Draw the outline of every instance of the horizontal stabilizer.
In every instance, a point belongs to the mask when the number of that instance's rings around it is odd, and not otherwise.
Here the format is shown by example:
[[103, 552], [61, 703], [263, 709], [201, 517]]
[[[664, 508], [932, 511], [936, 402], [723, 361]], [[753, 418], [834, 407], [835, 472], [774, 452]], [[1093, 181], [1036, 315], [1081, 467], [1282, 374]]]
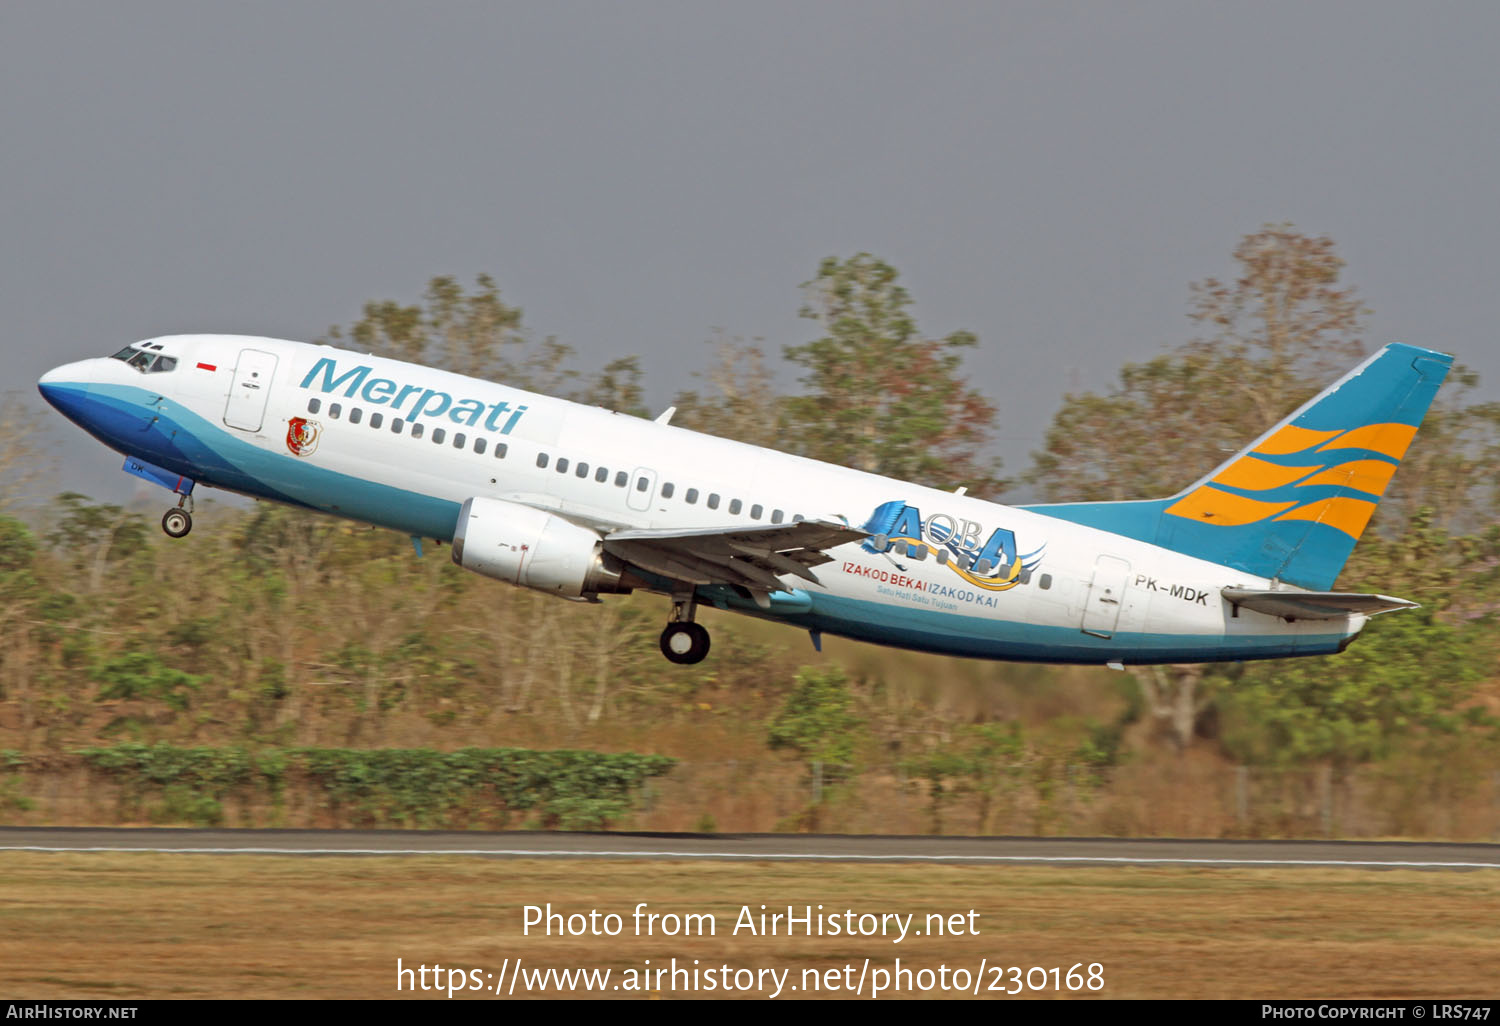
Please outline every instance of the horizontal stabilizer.
[[1288, 619], [1334, 620], [1353, 615], [1369, 616], [1388, 611], [1417, 608], [1419, 604], [1403, 599], [1377, 594], [1280, 590], [1257, 590], [1228, 587], [1222, 589], [1223, 597], [1233, 605]]

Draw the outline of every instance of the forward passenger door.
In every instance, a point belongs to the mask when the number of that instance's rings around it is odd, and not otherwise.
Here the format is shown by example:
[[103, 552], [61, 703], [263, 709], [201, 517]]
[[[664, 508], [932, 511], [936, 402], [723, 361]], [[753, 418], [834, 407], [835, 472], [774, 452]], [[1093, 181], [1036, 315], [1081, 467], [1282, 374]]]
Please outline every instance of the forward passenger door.
[[238, 359], [224, 416], [225, 425], [244, 431], [257, 432], [261, 429], [277, 362], [276, 355], [253, 349], [243, 349]]

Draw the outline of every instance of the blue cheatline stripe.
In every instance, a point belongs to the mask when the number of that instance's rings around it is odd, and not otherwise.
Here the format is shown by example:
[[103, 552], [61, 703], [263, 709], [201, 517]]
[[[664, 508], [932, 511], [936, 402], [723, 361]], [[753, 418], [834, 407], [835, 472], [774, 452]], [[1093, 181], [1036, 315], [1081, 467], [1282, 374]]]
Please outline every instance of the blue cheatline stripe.
[[1078, 664], [1231, 661], [1336, 653], [1348, 640], [1344, 632], [1309, 635], [1178, 635], [1119, 631], [1109, 640], [1085, 634], [1078, 628], [1042, 625], [887, 604], [814, 591], [807, 592], [813, 607], [809, 613], [779, 613], [775, 607], [765, 611], [728, 588], [700, 588], [703, 602], [808, 629], [860, 640], [943, 654], [1016, 661]]
[[153, 394], [132, 386], [95, 386], [84, 395], [71, 395], [66, 400], [82, 425], [111, 447], [214, 486], [384, 526], [408, 534], [448, 541], [452, 538], [460, 508], [456, 502], [366, 480], [327, 469], [312, 460], [264, 450], [173, 402], [148, 425], [147, 401]]

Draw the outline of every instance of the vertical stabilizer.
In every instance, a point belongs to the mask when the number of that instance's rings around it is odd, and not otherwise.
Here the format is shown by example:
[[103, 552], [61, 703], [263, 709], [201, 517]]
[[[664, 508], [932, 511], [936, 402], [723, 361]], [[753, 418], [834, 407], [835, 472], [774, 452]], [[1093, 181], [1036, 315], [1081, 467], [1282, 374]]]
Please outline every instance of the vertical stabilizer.
[[1370, 519], [1454, 360], [1448, 355], [1403, 344], [1388, 345], [1192, 486], [1170, 499], [1143, 502], [1062, 504], [1026, 507], [1040, 513], [1120, 533], [1207, 560], [1315, 590], [1330, 588]]

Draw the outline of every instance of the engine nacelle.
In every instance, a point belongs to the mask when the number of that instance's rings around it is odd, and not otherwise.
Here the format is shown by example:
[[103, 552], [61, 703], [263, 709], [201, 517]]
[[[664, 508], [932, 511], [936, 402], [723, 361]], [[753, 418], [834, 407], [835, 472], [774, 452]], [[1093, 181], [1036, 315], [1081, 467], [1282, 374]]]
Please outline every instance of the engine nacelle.
[[580, 598], [604, 592], [630, 591], [630, 587], [623, 584], [616, 560], [604, 554], [600, 534], [551, 513], [496, 498], [473, 497], [463, 503], [451, 547], [453, 561], [463, 568], [494, 578], [567, 598]]

